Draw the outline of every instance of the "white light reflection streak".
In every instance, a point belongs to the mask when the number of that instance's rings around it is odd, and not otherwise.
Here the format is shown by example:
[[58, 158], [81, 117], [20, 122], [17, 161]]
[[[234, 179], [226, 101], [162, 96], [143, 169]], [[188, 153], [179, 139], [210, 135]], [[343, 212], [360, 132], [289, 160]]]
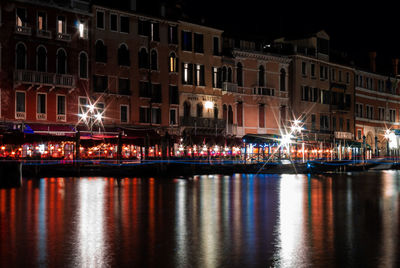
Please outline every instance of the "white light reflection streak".
[[280, 183], [280, 192], [279, 197], [280, 201], [279, 214], [279, 253], [276, 259], [280, 261], [276, 266], [283, 267], [298, 267], [305, 263], [301, 261], [307, 255], [304, 254], [305, 247], [302, 234], [304, 230], [303, 221], [303, 181], [301, 176], [291, 175], [282, 175]]
[[78, 233], [79, 237], [77, 240], [79, 241], [80, 259], [75, 263], [79, 263], [81, 267], [103, 267], [108, 265], [105, 256], [104, 225], [105, 216], [104, 218], [104, 195], [105, 181], [101, 179], [87, 180], [89, 179], [81, 179], [79, 186], [80, 186], [79, 193], [80, 200], [78, 217], [79, 215]]
[[46, 205], [47, 194], [46, 196], [47, 180], [45, 179], [41, 179], [40, 182], [39, 187], [40, 191], [39, 198], [39, 213], [38, 236], [38, 263], [41, 265], [45, 265], [47, 256], [47, 227], [46, 220], [47, 216]]
[[176, 217], [176, 223], [175, 232], [177, 244], [177, 250], [176, 259], [177, 267], [186, 267], [189, 265], [189, 261], [187, 258], [187, 228], [186, 209], [185, 204], [186, 206], [186, 188], [187, 186], [185, 181], [179, 180], [176, 184], [176, 213], [175, 211]]

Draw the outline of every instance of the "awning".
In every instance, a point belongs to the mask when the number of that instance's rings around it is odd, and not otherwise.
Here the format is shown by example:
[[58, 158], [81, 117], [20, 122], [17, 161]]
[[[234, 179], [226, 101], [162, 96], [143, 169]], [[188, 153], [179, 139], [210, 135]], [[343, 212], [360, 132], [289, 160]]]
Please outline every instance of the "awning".
[[39, 134], [44, 135], [63, 136], [74, 136], [76, 132], [73, 126], [69, 125], [61, 125], [41, 124], [25, 124], [24, 128], [24, 132], [28, 134]]
[[280, 135], [272, 134], [246, 134], [248, 135], [243, 136], [242, 140], [246, 143], [254, 143], [258, 144], [265, 143], [278, 143], [281, 137]]

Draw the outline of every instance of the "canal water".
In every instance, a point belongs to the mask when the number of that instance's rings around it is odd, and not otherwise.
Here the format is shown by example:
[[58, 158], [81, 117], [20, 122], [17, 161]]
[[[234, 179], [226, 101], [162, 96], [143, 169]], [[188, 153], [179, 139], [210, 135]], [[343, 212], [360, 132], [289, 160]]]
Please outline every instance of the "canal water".
[[400, 207], [400, 173], [395, 171], [374, 172], [332, 175], [237, 175], [231, 176], [213, 175], [171, 179], [157, 178], [45, 178], [38, 180], [24, 180], [21, 189], [0, 189], [0, 267], [190, 267], [334, 267], [399, 267], [400, 263]]

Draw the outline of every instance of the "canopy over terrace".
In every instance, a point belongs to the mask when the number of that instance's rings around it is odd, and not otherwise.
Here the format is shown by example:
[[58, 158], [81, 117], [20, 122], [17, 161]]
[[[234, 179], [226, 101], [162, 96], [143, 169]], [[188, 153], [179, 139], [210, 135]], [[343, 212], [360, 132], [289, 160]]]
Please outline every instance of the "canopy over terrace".
[[246, 143], [263, 144], [276, 145], [280, 142], [281, 137], [280, 135], [272, 134], [248, 134], [244, 136], [243, 136], [242, 140], [245, 144]]

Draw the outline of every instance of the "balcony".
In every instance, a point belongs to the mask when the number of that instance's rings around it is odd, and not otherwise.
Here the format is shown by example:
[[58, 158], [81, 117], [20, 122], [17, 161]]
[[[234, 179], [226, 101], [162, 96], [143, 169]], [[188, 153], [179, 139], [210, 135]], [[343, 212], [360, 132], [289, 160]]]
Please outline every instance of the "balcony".
[[275, 90], [274, 88], [258, 87], [253, 89], [253, 94], [256, 95], [271, 96], [275, 96]]
[[66, 115], [58, 114], [57, 117], [57, 121], [60, 122], [66, 122]]
[[18, 119], [20, 119], [25, 120], [26, 118], [26, 113], [24, 112], [16, 112], [15, 114], [15, 118]]
[[24, 35], [31, 36], [31, 28], [26, 26], [16, 26], [15, 31], [16, 33]]
[[36, 119], [39, 120], [46, 120], [47, 118], [47, 117], [46, 113], [37, 113], [36, 115]]
[[225, 92], [229, 92], [236, 93], [238, 92], [238, 88], [236, 83], [227, 82], [223, 82], [222, 87], [222, 91]]
[[57, 33], [56, 38], [57, 40], [64, 41], [68, 42], [71, 41], [71, 35], [69, 34], [61, 33]]
[[37, 37], [45, 38], [47, 39], [51, 39], [52, 33], [51, 35], [51, 31], [45, 30], [38, 30], [36, 36], [37, 34]]
[[226, 121], [221, 119], [193, 117], [181, 117], [180, 120], [180, 125], [183, 126], [188, 127], [205, 128], [216, 129], [214, 128], [220, 129], [224, 129], [226, 124]]
[[59, 74], [40, 72], [25, 70], [17, 70], [14, 75], [14, 80], [19, 83], [26, 84], [36, 85], [40, 86], [61, 87], [71, 88], [75, 87], [75, 78], [71, 75]]

